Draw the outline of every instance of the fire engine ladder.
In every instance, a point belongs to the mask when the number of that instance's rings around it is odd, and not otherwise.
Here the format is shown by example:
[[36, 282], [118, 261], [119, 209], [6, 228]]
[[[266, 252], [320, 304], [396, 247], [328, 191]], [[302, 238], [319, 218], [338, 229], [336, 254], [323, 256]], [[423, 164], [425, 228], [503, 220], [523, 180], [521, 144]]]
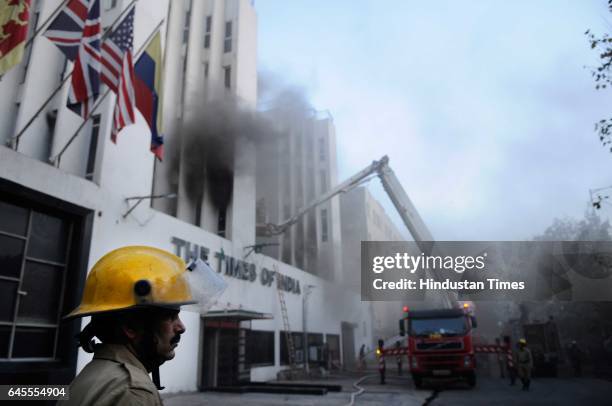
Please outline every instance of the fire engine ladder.
[[[280, 283], [278, 283], [278, 277], [277, 280], [277, 291], [279, 299], [283, 321], [285, 336], [287, 347], [288, 357], [290, 368], [290, 375], [293, 376], [293, 372], [297, 370], [296, 361], [296, 357], [295, 348], [291, 331], [289, 321], [287, 309], [283, 291], [280, 288]], [[280, 275], [277, 269], [275, 274]]]

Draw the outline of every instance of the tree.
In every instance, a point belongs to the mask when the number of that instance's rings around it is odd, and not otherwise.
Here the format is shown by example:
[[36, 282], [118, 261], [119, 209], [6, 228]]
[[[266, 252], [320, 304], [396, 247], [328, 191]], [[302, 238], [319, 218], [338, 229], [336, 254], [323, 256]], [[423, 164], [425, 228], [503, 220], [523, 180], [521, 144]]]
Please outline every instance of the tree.
[[559, 219], [554, 219], [553, 224], [546, 229], [542, 235], [534, 237], [534, 241], [612, 241], [611, 226], [608, 220], [604, 221], [600, 218], [596, 211], [591, 208], [586, 210], [584, 219], [578, 220], [569, 218]]
[[[547, 302], [539, 302], [523, 303], [523, 309], [530, 319], [546, 320], [549, 316], [553, 316], [557, 323], [562, 342], [566, 343], [572, 340], [578, 340], [583, 347], [590, 350], [592, 358], [596, 360], [601, 351], [602, 338], [607, 337], [612, 333], [612, 302], [584, 302], [551, 300]], [[554, 219], [552, 224], [539, 236], [534, 237], [534, 241], [612, 241], [611, 226], [608, 220], [603, 221], [592, 207], [586, 210], [584, 218], [579, 220], [570, 218], [560, 219]]]
[[[597, 36], [587, 29], [586, 33], [592, 49], [598, 50], [599, 54], [600, 64], [591, 70], [592, 75], [596, 84], [595, 89], [605, 89], [612, 86], [612, 36], [606, 33], [601, 36]], [[602, 119], [595, 124], [595, 130], [598, 134], [599, 138], [603, 145], [610, 148], [610, 152], [612, 152], [612, 117], [610, 118]], [[612, 13], [612, 0], [608, 0], [608, 9]]]

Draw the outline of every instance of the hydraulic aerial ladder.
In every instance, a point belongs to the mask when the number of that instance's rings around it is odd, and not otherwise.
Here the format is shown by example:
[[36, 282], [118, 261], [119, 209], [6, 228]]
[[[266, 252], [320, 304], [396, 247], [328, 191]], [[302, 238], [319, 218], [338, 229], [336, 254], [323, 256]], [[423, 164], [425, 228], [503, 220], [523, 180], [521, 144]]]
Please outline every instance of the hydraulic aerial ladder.
[[[389, 165], [389, 158], [385, 155], [379, 161], [374, 161], [367, 167], [301, 208], [295, 214], [279, 224], [257, 224], [257, 234], [262, 235], [272, 236], [281, 234], [298, 221], [309, 211], [339, 194], [347, 192], [356, 187], [371, 180], [375, 176], [379, 177], [385, 190], [419, 248], [424, 252], [429, 252], [432, 246], [428, 242], [434, 241], [433, 237], [393, 171]], [[443, 295], [442, 299], [447, 307], [458, 307], [456, 298], [448, 293]], [[431, 276], [436, 278], [435, 274]]]

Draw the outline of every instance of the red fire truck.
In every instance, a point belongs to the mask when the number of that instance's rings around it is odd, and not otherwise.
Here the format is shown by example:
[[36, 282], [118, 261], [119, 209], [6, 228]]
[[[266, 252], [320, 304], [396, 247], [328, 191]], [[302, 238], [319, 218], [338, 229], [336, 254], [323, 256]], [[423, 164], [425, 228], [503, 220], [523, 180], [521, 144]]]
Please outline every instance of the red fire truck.
[[408, 355], [411, 374], [416, 388], [422, 387], [424, 378], [462, 378], [466, 380], [470, 387], [474, 387], [476, 383], [474, 348], [472, 337], [472, 329], [476, 327], [476, 321], [471, 312], [468, 304], [464, 304], [461, 308], [409, 311], [404, 306], [404, 317], [400, 322], [400, 336], [407, 336], [406, 345], [403, 352]]

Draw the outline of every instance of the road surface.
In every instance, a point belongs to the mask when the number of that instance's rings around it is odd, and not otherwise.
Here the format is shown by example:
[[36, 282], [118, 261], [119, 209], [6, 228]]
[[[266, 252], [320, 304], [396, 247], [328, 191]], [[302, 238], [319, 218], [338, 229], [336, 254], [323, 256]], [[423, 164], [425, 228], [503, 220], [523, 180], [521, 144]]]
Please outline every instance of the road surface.
[[[516, 386], [509, 386], [508, 381], [497, 378], [479, 378], [476, 389], [468, 389], [466, 385], [459, 383], [429, 386], [421, 390], [415, 390], [409, 377], [388, 376], [387, 385], [379, 385], [375, 371], [371, 371], [361, 385], [365, 390], [361, 395], [355, 398], [355, 405], [364, 406], [384, 405], [388, 406], [466, 406], [491, 405], [532, 406], [582, 405], [597, 406], [612, 405], [612, 382], [593, 378], [542, 378], [533, 380], [531, 390], [527, 392], [522, 391], [518, 382]], [[164, 395], [164, 405], [169, 406], [224, 405], [233, 406], [314, 405], [347, 405], [350, 401], [352, 392], [356, 391], [352, 384], [358, 379], [359, 375], [338, 375], [329, 379], [307, 381], [311, 383], [317, 382], [342, 385], [342, 392], [330, 392], [325, 396], [268, 394], [254, 393], [239, 394], [207, 392]]]

